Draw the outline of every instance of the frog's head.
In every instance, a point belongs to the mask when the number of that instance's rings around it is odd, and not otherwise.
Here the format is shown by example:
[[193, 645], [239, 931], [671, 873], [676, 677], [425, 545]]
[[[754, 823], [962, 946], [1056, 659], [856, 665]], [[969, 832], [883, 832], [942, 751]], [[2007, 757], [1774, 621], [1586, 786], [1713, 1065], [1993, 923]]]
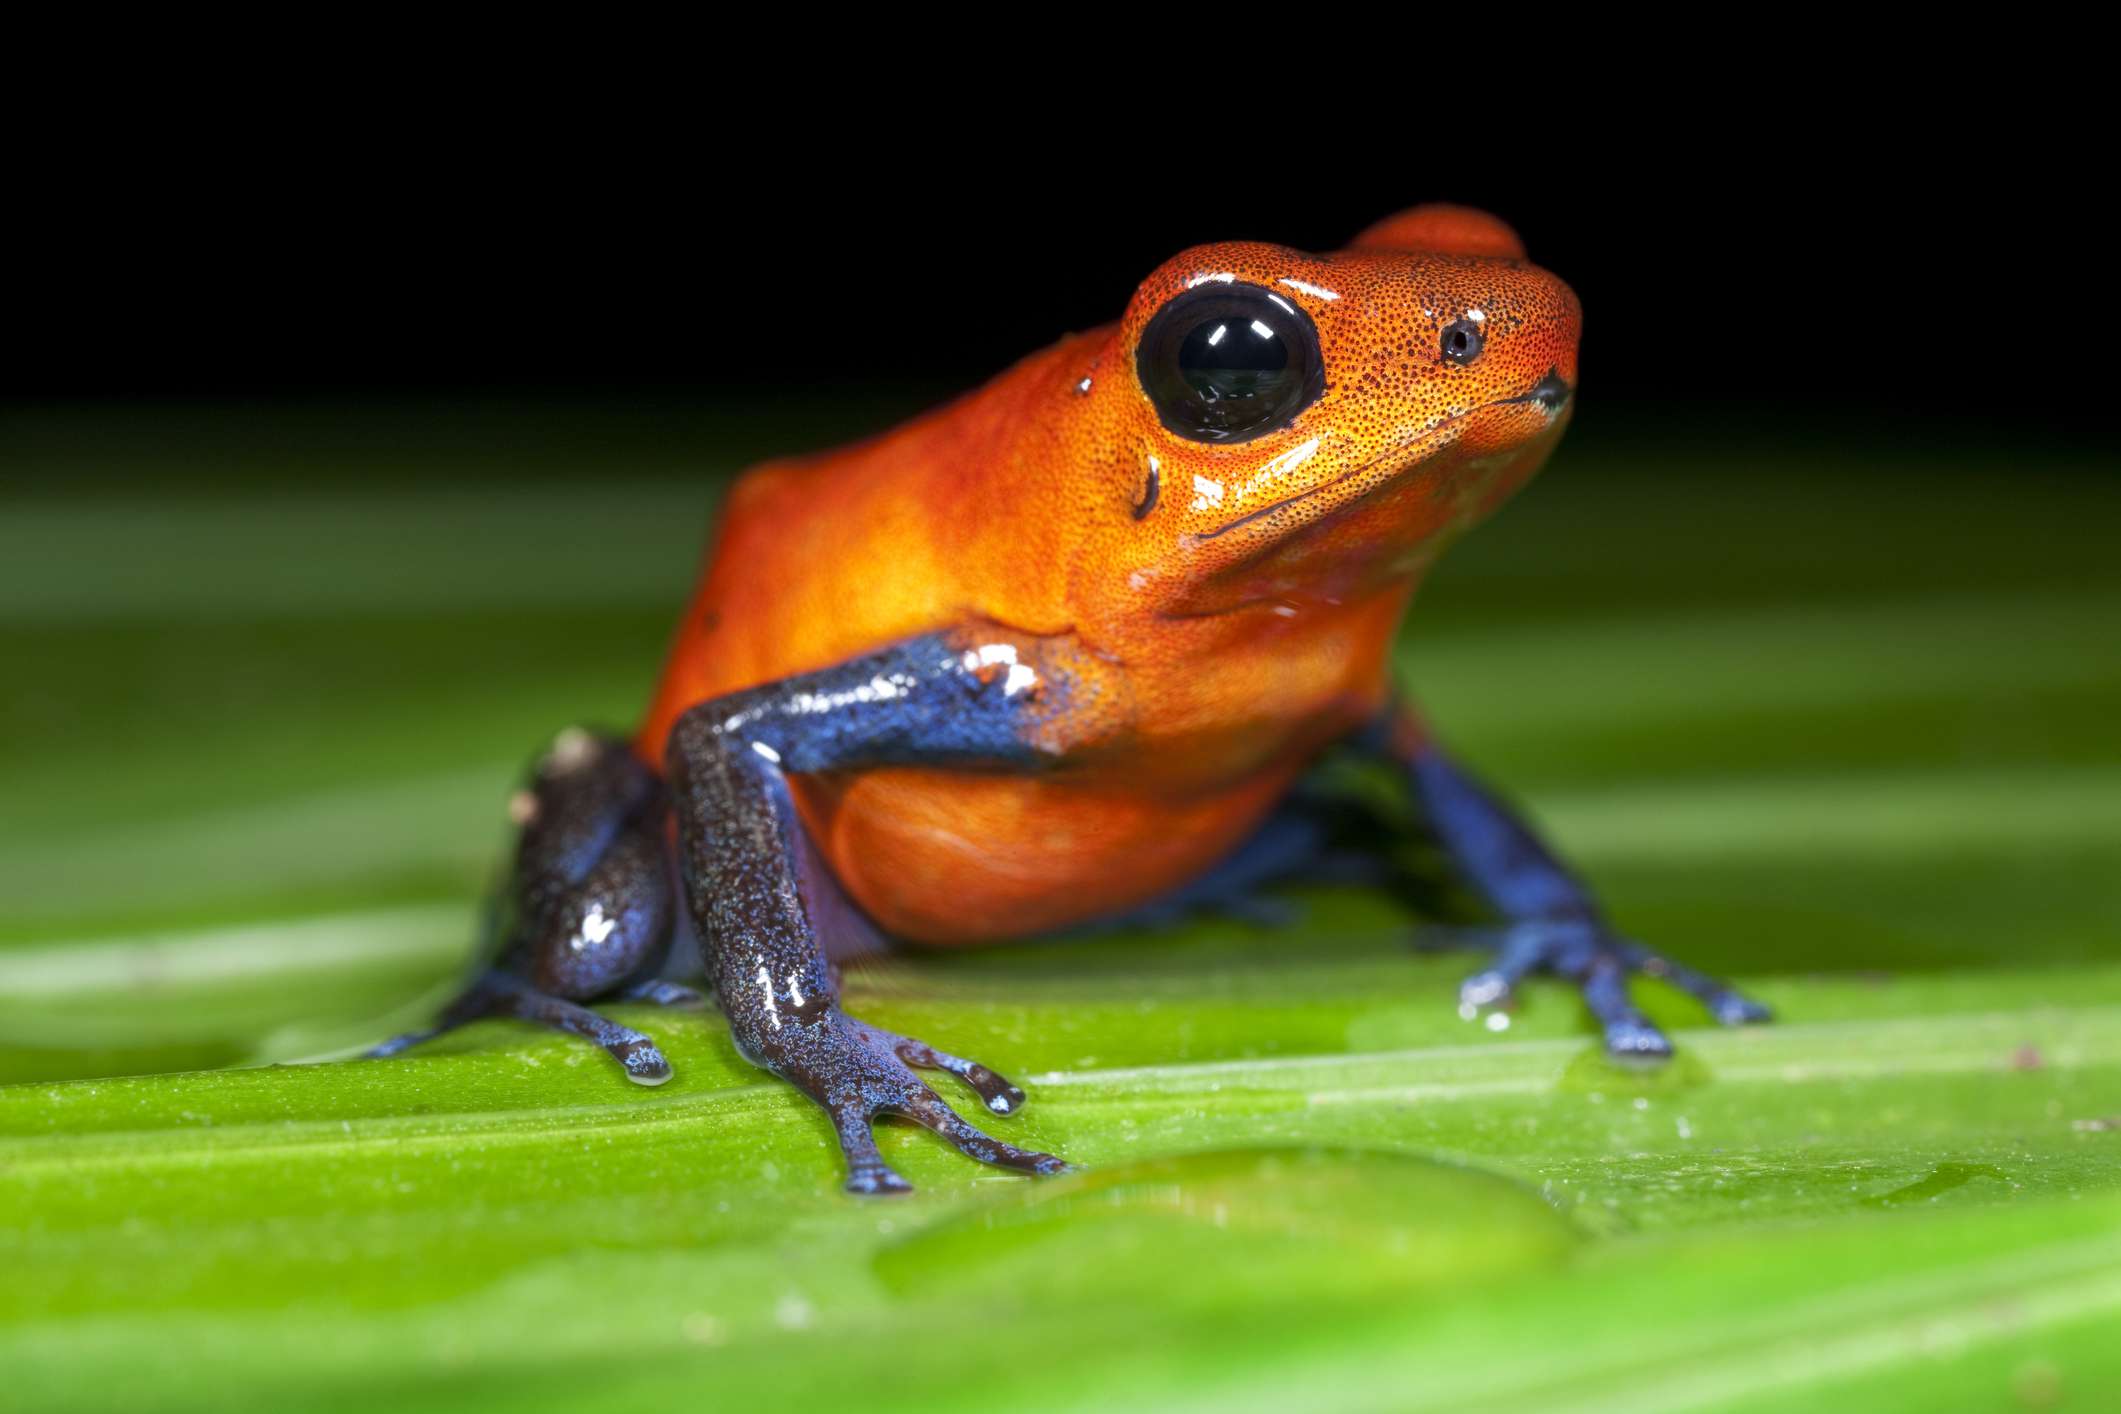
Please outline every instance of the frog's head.
[[1199, 245], [1167, 261], [1142, 284], [1108, 347], [1097, 419], [1115, 489], [1124, 482], [1138, 582], [1158, 581], [1164, 606], [1197, 612], [1322, 593], [1333, 598], [1419, 569], [1453, 533], [1496, 505], [1536, 470], [1566, 423], [1575, 392], [1580, 305], [1566, 284], [1527, 261], [1517, 235], [1497, 219], [1462, 208], [1425, 205], [1378, 223], [1339, 254], [1314, 255], [1260, 242]]

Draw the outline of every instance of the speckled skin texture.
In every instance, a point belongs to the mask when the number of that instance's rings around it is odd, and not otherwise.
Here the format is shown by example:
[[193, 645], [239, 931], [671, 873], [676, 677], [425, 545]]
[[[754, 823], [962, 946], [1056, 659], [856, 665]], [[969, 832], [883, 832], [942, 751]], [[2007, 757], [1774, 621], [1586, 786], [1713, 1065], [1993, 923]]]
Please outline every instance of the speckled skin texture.
[[1013, 773], [1043, 769], [1054, 757], [1031, 742], [1039, 718], [1075, 699], [1074, 682], [1023, 651], [997, 652], [992, 629], [973, 634], [923, 635], [846, 663], [702, 704], [679, 718], [668, 743], [667, 768], [675, 798], [685, 892], [706, 951], [708, 975], [738, 1046], [749, 1059], [796, 1085], [830, 1114], [847, 1162], [849, 1190], [869, 1194], [904, 1190], [906, 1182], [884, 1164], [870, 1130], [874, 1119], [890, 1113], [925, 1125], [980, 1161], [1034, 1173], [1059, 1172], [1058, 1157], [1020, 1150], [963, 1122], [912, 1071], [916, 1067], [953, 1071], [994, 1113], [1009, 1114], [1024, 1101], [1022, 1091], [984, 1067], [862, 1022], [843, 1011], [829, 955], [867, 930], [813, 854], [789, 796], [790, 779], [803, 772], [868, 768], [911, 759], [962, 769]]
[[[1385, 656], [1418, 579], [1446, 543], [1529, 479], [1559, 438], [1569, 410], [1518, 400], [1551, 371], [1574, 386], [1580, 308], [1561, 280], [1525, 262], [1502, 224], [1471, 212], [1388, 221], [1334, 256], [1247, 242], [1194, 247], [1150, 273], [1116, 325], [1065, 339], [960, 400], [856, 448], [756, 468], [731, 491], [708, 562], [635, 745], [645, 761], [660, 763], [670, 726], [691, 705], [978, 618], [1031, 636], [1064, 635], [1111, 670], [1099, 708], [1053, 728], [1067, 769], [1030, 776], [900, 767], [795, 780], [794, 800], [827, 862], [854, 900], [894, 937], [962, 944], [1049, 930], [1147, 903], [1205, 869], [1254, 830], [1321, 747], [1373, 716], [1387, 699]], [[1227, 276], [1280, 292], [1314, 320], [1325, 357], [1327, 392], [1288, 427], [1234, 446], [1186, 441], [1162, 427], [1133, 372], [1134, 342], [1157, 309], [1190, 284]], [[1461, 367], [1440, 356], [1439, 331], [1472, 312], [1490, 330], [1483, 355]], [[1468, 241], [1500, 255], [1401, 246], [1408, 239]], [[1160, 490], [1152, 513], [1136, 518], [1153, 465]]]
[[[1524, 975], [1546, 970], [1574, 981], [1616, 1054], [1660, 1057], [1671, 1047], [1628, 997], [1628, 975], [1651, 971], [1694, 993], [1727, 1024], [1766, 1016], [1744, 997], [1613, 932], [1587, 889], [1502, 802], [1447, 756], [1387, 680], [1386, 657], [1415, 586], [1441, 549], [1531, 478], [1559, 438], [1574, 397], [1579, 308], [1567, 286], [1533, 265], [1500, 221], [1462, 208], [1420, 207], [1381, 223], [1334, 256], [1251, 243], [1197, 246], [1153, 271], [1116, 325], [1063, 340], [959, 401], [853, 449], [760, 467], [737, 483], [648, 715], [629, 745], [563, 732], [516, 803], [521, 838], [501, 959], [442, 1018], [441, 1027], [498, 1013], [594, 1039], [648, 1085], [670, 1074], [653, 1042], [578, 1005], [606, 994], [698, 1005], [701, 995], [662, 977], [681, 894], [717, 1000], [744, 1055], [811, 1096], [830, 1116], [856, 1193], [903, 1191], [870, 1134], [879, 1115], [912, 1118], [983, 1162], [1039, 1174], [1065, 1165], [984, 1134], [951, 1111], [914, 1071], [950, 1071], [997, 1116], [1015, 1112], [1024, 1093], [986, 1067], [875, 1027], [843, 1010], [832, 960], [895, 939], [959, 945], [1198, 905], [1250, 902], [1257, 888], [1304, 876], [1386, 878], [1390, 826], [1348, 818], [1293, 788], [1330, 747], [1389, 761], [1462, 886], [1493, 919], [1494, 960], [1461, 989], [1461, 1011], [1505, 1004]], [[1158, 312], [1213, 286], [1254, 287], [1315, 328], [1324, 376], [1302, 381], [1309, 402], [1235, 441], [1194, 440], [1173, 429], [1142, 383], [1137, 346]], [[675, 817], [676, 870], [662, 854], [667, 815]]]

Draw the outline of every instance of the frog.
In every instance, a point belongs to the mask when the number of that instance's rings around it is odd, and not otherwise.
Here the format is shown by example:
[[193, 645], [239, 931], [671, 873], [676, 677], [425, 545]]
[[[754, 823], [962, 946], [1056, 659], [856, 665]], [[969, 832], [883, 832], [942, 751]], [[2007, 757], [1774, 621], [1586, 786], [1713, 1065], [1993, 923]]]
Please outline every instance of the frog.
[[[1445, 747], [1391, 666], [1414, 592], [1446, 547], [1520, 491], [1549, 457], [1576, 408], [1581, 302], [1497, 216], [1434, 202], [1390, 215], [1327, 255], [1252, 240], [1200, 244], [1172, 256], [1143, 279], [1116, 323], [1060, 339], [966, 395], [855, 446], [764, 462], [732, 482], [646, 712], [633, 732], [563, 731], [510, 802], [518, 837], [492, 958], [429, 1028], [375, 1047], [385, 1057], [480, 1017], [548, 1025], [601, 1046], [636, 1083], [660, 1085], [673, 1071], [657, 1042], [594, 1009], [617, 999], [721, 1011], [737, 1051], [824, 1111], [854, 1194], [908, 1192], [874, 1136], [883, 1117], [913, 1121], [980, 1163], [1039, 1176], [1066, 1170], [1062, 1157], [1016, 1146], [963, 1118], [923, 1077], [952, 1075], [992, 1117], [1015, 1116], [1026, 1093], [997, 1070], [861, 1018], [843, 1004], [840, 965], [891, 947], [957, 948], [1237, 907], [1323, 876], [1392, 880], [1420, 853], [1480, 915], [1489, 956], [1458, 989], [1461, 1014], [1493, 1017], [1538, 973], [1572, 984], [1613, 1057], [1654, 1065], [1673, 1050], [1630, 991], [1645, 974], [1681, 988], [1727, 1026], [1767, 1020], [1758, 1001], [1627, 936], [1530, 823]], [[1388, 775], [1409, 805], [1397, 824], [1315, 785], [1331, 762], [1352, 758]]]

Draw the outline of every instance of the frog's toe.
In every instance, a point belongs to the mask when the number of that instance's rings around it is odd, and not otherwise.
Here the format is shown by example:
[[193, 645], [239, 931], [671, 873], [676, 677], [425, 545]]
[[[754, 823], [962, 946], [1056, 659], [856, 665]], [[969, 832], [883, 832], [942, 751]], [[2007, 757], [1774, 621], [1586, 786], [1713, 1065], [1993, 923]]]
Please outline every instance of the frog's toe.
[[1556, 968], [1561, 940], [1554, 929], [1542, 923], [1523, 923], [1504, 928], [1497, 937], [1485, 929], [1471, 930], [1478, 936], [1490, 937], [1496, 953], [1490, 965], [1465, 979], [1459, 991], [1459, 1013], [1469, 1021], [1485, 1011], [1514, 1009], [1518, 985], [1533, 971]]
[[1022, 1149], [986, 1134], [960, 1117], [928, 1089], [922, 1085], [918, 1091], [893, 1104], [888, 1111], [910, 1119], [945, 1138], [967, 1156], [986, 1164], [1043, 1176], [1058, 1174], [1068, 1169], [1066, 1162], [1053, 1154]]
[[955, 1075], [976, 1094], [991, 1112], [1002, 1115], [1012, 1114], [1023, 1106], [1026, 1100], [1025, 1092], [1005, 1077], [978, 1063], [950, 1054], [909, 1038], [893, 1036], [891, 1040], [894, 1052], [907, 1064], [918, 1068], [947, 1071]]
[[362, 1053], [361, 1059], [384, 1059], [394, 1057], [442, 1033], [439, 1028], [428, 1028], [395, 1036], [372, 1047]]
[[1585, 1001], [1603, 1031], [1606, 1051], [1616, 1058], [1634, 1060], [1664, 1060], [1672, 1054], [1672, 1044], [1662, 1031], [1636, 1008], [1628, 989], [1626, 968], [1615, 953], [1600, 952], [1575, 979]]
[[1773, 1012], [1764, 1004], [1733, 991], [1710, 1004], [1710, 1012], [1721, 1024], [1729, 1026], [1766, 1023], [1773, 1019]]
[[473, 1020], [489, 1017], [511, 1018], [544, 1026], [597, 1043], [621, 1065], [628, 1078], [644, 1086], [659, 1086], [671, 1078], [673, 1069], [652, 1038], [608, 1019], [574, 1002], [542, 992], [521, 978], [498, 970], [482, 973], [464, 993], [446, 1009], [435, 1028], [394, 1038], [370, 1050], [368, 1057], [386, 1057]]
[[913, 1185], [879, 1159], [873, 1163], [861, 1164], [850, 1162], [849, 1176], [844, 1186], [846, 1192], [860, 1196], [889, 1196], [913, 1192]]
[[1656, 1060], [1672, 1054], [1671, 1040], [1636, 1007], [1629, 988], [1630, 975], [1657, 976], [1698, 999], [1717, 1021], [1729, 1026], [1770, 1020], [1769, 1010], [1723, 982], [1677, 963], [1634, 942], [1615, 936], [1593, 920], [1528, 920], [1505, 926], [1494, 939], [1495, 956], [1488, 966], [1466, 979], [1459, 991], [1460, 1014], [1472, 1020], [1484, 1012], [1514, 1007], [1518, 986], [1527, 975], [1542, 971], [1574, 983], [1601, 1029], [1607, 1051], [1618, 1058]]
[[968, 1157], [990, 1165], [1043, 1176], [1064, 1171], [1068, 1165], [1055, 1155], [1025, 1150], [988, 1135], [963, 1120], [929, 1088], [908, 1072], [902, 1085], [891, 1086], [887, 1095], [852, 1093], [827, 1103], [847, 1167], [846, 1192], [866, 1196], [883, 1196], [911, 1192], [913, 1186], [884, 1161], [872, 1132], [875, 1120], [888, 1114], [908, 1119], [942, 1136]]
[[1772, 1019], [1772, 1013], [1766, 1006], [1750, 998], [1720, 979], [1704, 974], [1639, 945], [1630, 944], [1631, 966], [1640, 973], [1661, 978], [1698, 999], [1719, 1023], [1729, 1026], [1762, 1023]]
[[431, 1027], [398, 1035], [378, 1044], [362, 1054], [362, 1059], [385, 1059], [394, 1057], [467, 1024], [494, 1014], [498, 1005], [498, 997], [487, 975], [482, 974], [446, 1006]]
[[783, 1053], [778, 1069], [823, 1105], [831, 1117], [848, 1168], [847, 1190], [864, 1196], [906, 1192], [911, 1186], [884, 1162], [875, 1142], [873, 1123], [883, 1116], [897, 1116], [918, 1124], [944, 1138], [968, 1157], [993, 1166], [1039, 1175], [1063, 1172], [1068, 1166], [1056, 1155], [1026, 1150], [992, 1137], [959, 1117], [915, 1072], [914, 1067], [952, 1072], [967, 1084], [994, 1113], [1009, 1114], [1023, 1104], [1023, 1092], [1003, 1077], [981, 1065], [840, 1013], [806, 1039], [811, 1043]]
[[640, 1085], [652, 1087], [664, 1084], [672, 1077], [673, 1069], [656, 1044], [643, 1035], [636, 1038], [615, 1043], [607, 1047], [620, 1062], [629, 1079]]
[[866, 1108], [852, 1103], [829, 1108], [847, 1166], [846, 1192], [863, 1196], [885, 1196], [912, 1192], [912, 1185], [885, 1162], [877, 1146], [873, 1132], [873, 1117]]

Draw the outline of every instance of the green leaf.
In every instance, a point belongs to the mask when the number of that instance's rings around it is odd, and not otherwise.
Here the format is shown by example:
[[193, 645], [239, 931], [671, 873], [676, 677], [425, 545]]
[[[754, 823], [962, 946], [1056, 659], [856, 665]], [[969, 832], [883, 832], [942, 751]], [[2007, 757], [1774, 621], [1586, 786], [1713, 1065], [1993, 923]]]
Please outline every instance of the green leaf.
[[[590, 1047], [508, 1023], [481, 1023], [392, 1062], [326, 1061], [426, 1015], [462, 968], [514, 765], [564, 722], [632, 715], [686, 578], [706, 498], [644, 462], [591, 498], [563, 480], [498, 492], [455, 464], [448, 485], [366, 475], [359, 460], [324, 491], [103, 506], [90, 488], [52, 492], [0, 524], [0, 653], [35, 666], [0, 698], [0, 1144], [0, 1359], [10, 1409], [553, 1408], [853, 1404], [881, 1408], [2088, 1408], [2121, 1372], [2121, 869], [2121, 662], [2112, 651], [2121, 496], [2107, 479], [1977, 476], [1814, 458], [1667, 476], [1567, 457], [1516, 512], [1454, 553], [1417, 615], [1405, 669], [1437, 720], [1491, 774], [1520, 791], [1632, 929], [1694, 963], [1735, 973], [1779, 1013], [1773, 1027], [1714, 1031], [1678, 993], [1640, 988], [1684, 1053], [1659, 1071], [1606, 1062], [1572, 996], [1543, 983], [1495, 1031], [1457, 1018], [1452, 986], [1474, 964], [1373, 896], [1317, 889], [1285, 929], [1224, 924], [866, 963], [848, 977], [856, 1010], [1012, 1073], [1032, 1101], [994, 1129], [1084, 1166], [1039, 1184], [977, 1168], [915, 1128], [886, 1126], [883, 1147], [920, 1192], [888, 1203], [847, 1198], [823, 1115], [740, 1060], [715, 1017], [612, 1007], [665, 1042], [677, 1077], [644, 1091]], [[585, 542], [631, 546], [622, 563], [570, 553]]]

